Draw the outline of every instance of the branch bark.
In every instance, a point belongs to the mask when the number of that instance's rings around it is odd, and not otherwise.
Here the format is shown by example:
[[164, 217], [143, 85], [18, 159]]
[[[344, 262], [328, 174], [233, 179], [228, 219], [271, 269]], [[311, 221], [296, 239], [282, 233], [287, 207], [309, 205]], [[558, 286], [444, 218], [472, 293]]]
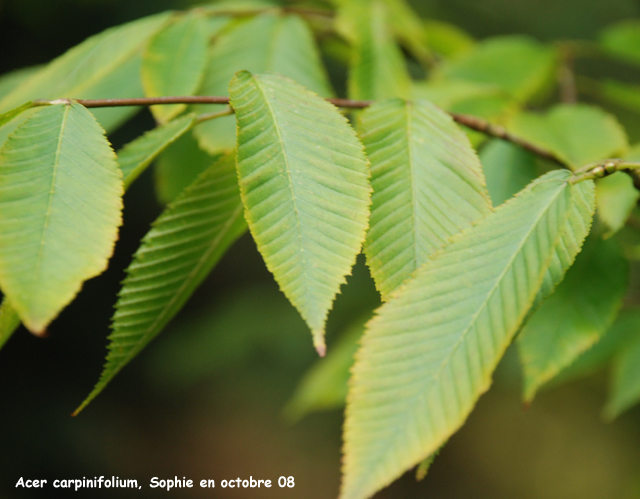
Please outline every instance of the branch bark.
[[[478, 132], [510, 142], [540, 157], [568, 169], [569, 165], [552, 151], [543, 148], [509, 132], [505, 128], [475, 116], [457, 113], [450, 113], [451, 117], [459, 124]], [[79, 99], [75, 101], [87, 108], [119, 107], [128, 106], [149, 106], [167, 104], [230, 104], [230, 97], [216, 96], [167, 96], [165, 97], [153, 97], [118, 99]], [[374, 101], [369, 101], [335, 98], [331, 98], [326, 100], [338, 107], [353, 109], [363, 109], [372, 105]], [[67, 98], [57, 100], [40, 100], [34, 101], [33, 105], [37, 106], [54, 104], [69, 101]], [[207, 113], [198, 120], [203, 121], [233, 112], [226, 110], [220, 113]]]

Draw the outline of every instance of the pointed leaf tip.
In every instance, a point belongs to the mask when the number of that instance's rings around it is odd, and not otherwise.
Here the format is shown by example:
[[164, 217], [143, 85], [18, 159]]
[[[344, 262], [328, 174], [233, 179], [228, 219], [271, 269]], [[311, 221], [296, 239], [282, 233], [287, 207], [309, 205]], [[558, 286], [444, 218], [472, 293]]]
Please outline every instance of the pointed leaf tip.
[[237, 167], [241, 193], [248, 225], [259, 250], [280, 288], [306, 321], [313, 333], [314, 344], [321, 356], [325, 349], [323, 337], [326, 319], [335, 297], [359, 254], [367, 229], [371, 190], [366, 155], [355, 133], [339, 110], [322, 98], [289, 79], [278, 75], [253, 75], [246, 70], [236, 74], [230, 85], [231, 103], [235, 109], [238, 126], [238, 148]]
[[[353, 368], [345, 421], [342, 499], [367, 499], [434, 452], [463, 424], [480, 396], [489, 388], [493, 371], [535, 300], [562, 236], [578, 186], [569, 183], [570, 173], [566, 171], [553, 171], [530, 184], [524, 191], [457, 236], [418, 270], [413, 278], [396, 291], [369, 323]], [[583, 223], [589, 225], [591, 212]]]
[[123, 184], [114, 153], [102, 129], [88, 110], [76, 103], [37, 108], [17, 128], [0, 150], [0, 238], [0, 286], [27, 328], [37, 335], [42, 335], [48, 325], [75, 297], [84, 281], [103, 272], [113, 251], [121, 220]]

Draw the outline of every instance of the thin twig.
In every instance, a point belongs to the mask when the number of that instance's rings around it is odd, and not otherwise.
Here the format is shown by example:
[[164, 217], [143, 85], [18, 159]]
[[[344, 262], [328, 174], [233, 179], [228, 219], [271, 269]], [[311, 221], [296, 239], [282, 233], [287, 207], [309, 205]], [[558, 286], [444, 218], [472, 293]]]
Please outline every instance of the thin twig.
[[234, 110], [231, 106], [227, 106], [226, 108], [220, 111], [216, 112], [204, 113], [196, 117], [195, 124], [203, 123], [201, 122], [212, 120], [220, 117], [234, 114]]
[[559, 47], [561, 62], [558, 73], [558, 79], [560, 95], [560, 100], [564, 103], [573, 104], [577, 102], [577, 91], [575, 69], [575, 52], [574, 47], [570, 44], [561, 44]]
[[450, 113], [453, 119], [458, 123], [467, 127], [485, 134], [491, 136], [510, 142], [523, 148], [542, 158], [546, 159], [566, 168], [568, 167], [567, 162], [551, 151], [538, 146], [528, 141], [509, 132], [503, 127], [474, 116], [456, 113]]
[[[567, 162], [551, 151], [543, 148], [509, 132], [503, 127], [474, 116], [456, 113], [450, 113], [454, 121], [469, 128], [490, 136], [498, 138], [515, 144], [531, 152], [540, 157], [553, 162], [563, 167], [568, 168]], [[230, 104], [230, 97], [216, 96], [170, 96], [168, 97], [152, 97], [121, 99], [79, 99], [75, 101], [87, 108], [117, 107], [126, 106], [149, 106], [165, 104]], [[354, 109], [363, 109], [372, 105], [373, 101], [332, 98], [326, 100], [338, 107]], [[226, 110], [219, 113], [208, 113], [199, 117], [198, 122], [233, 113], [233, 110]], [[37, 106], [70, 102], [67, 98], [53, 101], [47, 100], [37, 100], [32, 104]]]

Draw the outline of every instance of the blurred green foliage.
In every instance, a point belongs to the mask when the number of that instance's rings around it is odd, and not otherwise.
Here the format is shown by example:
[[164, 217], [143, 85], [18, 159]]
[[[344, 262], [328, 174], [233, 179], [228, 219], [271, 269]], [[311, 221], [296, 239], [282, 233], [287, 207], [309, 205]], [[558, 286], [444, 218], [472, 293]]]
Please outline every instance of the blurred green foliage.
[[[87, 284], [76, 302], [51, 326], [49, 340], [35, 340], [22, 329], [0, 353], [0, 497], [35, 497], [12, 487], [18, 476], [76, 477], [114, 474], [146, 481], [153, 476], [207, 478], [295, 475], [297, 486], [288, 497], [333, 498], [338, 488], [341, 416], [338, 411], [308, 416], [292, 427], [282, 413], [306, 371], [323, 369], [310, 349], [307, 328], [275, 286], [249, 236], [240, 239], [161, 338], [82, 416], [73, 420], [67, 416], [87, 392], [101, 367], [109, 317], [123, 271], [160, 207], [155, 199], [152, 173], [147, 171], [126, 196], [125, 227], [109, 272]], [[626, 312], [599, 342], [600, 348], [587, 353], [562, 376], [574, 382], [541, 393], [527, 413], [521, 411], [517, 364], [509, 354], [496, 375], [496, 386], [480, 403], [466, 426], [450, 440], [421, 484], [408, 475], [378, 497], [513, 498], [640, 498], [640, 410], [636, 407], [608, 426], [599, 417], [608, 381], [600, 366], [631, 332]], [[511, 82], [489, 81], [464, 62], [473, 45], [465, 31], [478, 38], [499, 35], [525, 35], [522, 49], [530, 55], [514, 55], [527, 77], [549, 79], [549, 56], [532, 40], [557, 41], [572, 39], [596, 40], [601, 29], [613, 22], [640, 16], [640, 6], [631, 0], [529, 0], [518, 2], [503, 0], [417, 0], [411, 3], [428, 21], [435, 50], [453, 59], [443, 72], [458, 80], [454, 86], [414, 85], [413, 92], [452, 110], [488, 117], [508, 117], [520, 99], [531, 97], [534, 108], [549, 100], [549, 90], [533, 82], [538, 95], [511, 93]], [[45, 62], [102, 29], [167, 9], [182, 9], [194, 3], [187, 0], [6, 0], [0, 4], [0, 47], [0, 73]], [[591, 78], [609, 77], [615, 91], [601, 90], [591, 80], [578, 81], [582, 99], [614, 111], [627, 130], [631, 144], [640, 140], [640, 115], [623, 108], [638, 97], [634, 91], [621, 103], [619, 85], [636, 85], [640, 80], [639, 68], [594, 57], [576, 60], [577, 67]], [[367, 313], [379, 299], [364, 263], [361, 259], [329, 318], [328, 343], [348, 352], [358, 335], [351, 328], [354, 318]], [[530, 174], [548, 167], [500, 142], [490, 142], [481, 150], [492, 196], [496, 205], [525, 185]], [[162, 203], [172, 199], [205, 165], [190, 135], [175, 143], [160, 160], [156, 179]], [[118, 147], [153, 125], [146, 111], [111, 137]], [[171, 179], [160, 172], [184, 149], [194, 157], [183, 177]], [[491, 178], [491, 165], [497, 162], [524, 168], [503, 186]], [[627, 307], [639, 304], [640, 271], [633, 262]], [[623, 49], [629, 42], [609, 38], [610, 50], [628, 61]], [[329, 61], [332, 82], [344, 78], [337, 64]], [[628, 359], [616, 359], [617, 371], [634, 366]], [[625, 406], [625, 399], [609, 407], [610, 415]], [[195, 488], [184, 497], [210, 496]], [[136, 491], [135, 497], [156, 496], [151, 490]], [[443, 20], [465, 30], [455, 34]], [[259, 497], [281, 497], [277, 489]], [[91, 497], [114, 497], [100, 490]], [[334, 372], [337, 387], [346, 382]], [[624, 228], [620, 238], [634, 239]], [[56, 497], [56, 491], [48, 489], [45, 497]], [[330, 400], [326, 406], [340, 406], [340, 401]], [[337, 42], [333, 49], [339, 58], [341, 47]], [[309, 372], [306, 383], [313, 384], [313, 371]], [[238, 491], [233, 497], [254, 497]], [[585, 379], [584, 373], [601, 372]]]

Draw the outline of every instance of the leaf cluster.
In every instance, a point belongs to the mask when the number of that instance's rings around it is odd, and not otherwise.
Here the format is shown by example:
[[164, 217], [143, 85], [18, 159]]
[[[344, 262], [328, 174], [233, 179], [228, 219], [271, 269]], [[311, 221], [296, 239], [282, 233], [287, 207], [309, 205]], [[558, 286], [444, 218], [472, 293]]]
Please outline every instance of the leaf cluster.
[[[546, 45], [527, 37], [511, 36], [477, 41], [452, 25], [418, 18], [403, 0], [336, 0], [333, 10], [276, 6], [262, 1], [220, 3], [145, 18], [95, 35], [45, 66], [0, 76], [0, 348], [20, 325], [40, 336], [89, 279], [106, 269], [120, 228], [123, 192], [153, 164], [159, 199], [167, 206], [140, 243], [118, 295], [104, 372], [77, 414], [171, 321], [233, 243], [248, 230], [276, 283], [307, 324], [320, 359], [304, 379], [285, 412], [293, 418], [346, 403], [342, 499], [366, 499], [415, 466], [422, 478], [439, 451], [469, 416], [509, 345], [517, 347], [522, 365], [524, 400], [529, 404], [541, 388], [612, 364], [612, 389], [605, 413], [613, 418], [640, 400], [640, 316], [627, 299], [629, 268], [638, 255], [635, 174], [638, 151], [615, 116], [592, 104], [558, 101], [558, 96], [581, 94], [575, 76], [566, 80], [568, 58], [590, 53], [576, 44]], [[337, 345], [325, 345], [325, 325], [335, 299], [362, 251], [383, 303], [371, 319], [355, 321]], [[114, 153], [107, 137], [140, 109], [118, 105], [93, 109], [92, 99], [158, 98], [182, 95], [172, 103], [149, 108], [158, 125]], [[597, 53], [635, 66], [640, 63], [640, 22], [629, 22], [606, 29], [597, 45]], [[602, 99], [640, 110], [640, 86], [608, 80], [589, 83]], [[346, 67], [346, 96], [361, 110], [348, 113], [326, 99], [337, 96], [323, 61]], [[218, 96], [230, 104], [206, 104], [196, 96]], [[474, 131], [455, 122], [478, 123]]]

